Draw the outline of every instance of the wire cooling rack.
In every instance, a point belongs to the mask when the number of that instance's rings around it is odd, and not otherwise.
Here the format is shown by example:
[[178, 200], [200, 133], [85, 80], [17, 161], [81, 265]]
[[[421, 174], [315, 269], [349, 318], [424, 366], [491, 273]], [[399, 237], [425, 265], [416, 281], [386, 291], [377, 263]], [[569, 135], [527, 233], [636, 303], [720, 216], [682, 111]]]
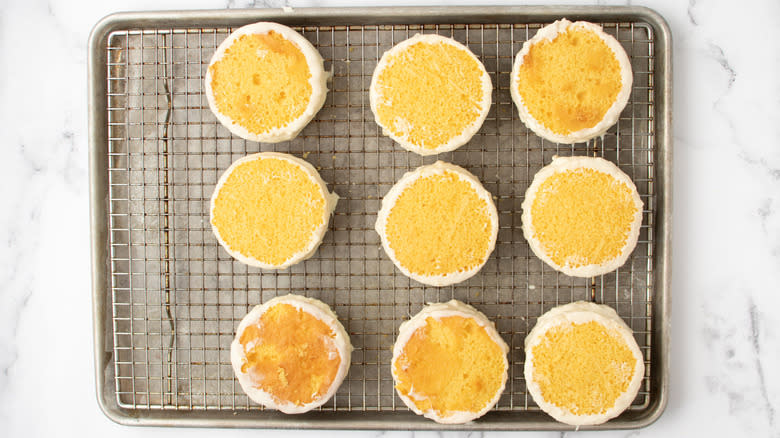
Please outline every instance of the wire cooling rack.
[[[317, 47], [333, 77], [324, 107], [296, 139], [278, 144], [262, 144], [233, 137], [211, 114], [202, 85], [210, 57], [234, 27], [132, 27], [108, 33], [105, 47], [107, 104], [108, 264], [109, 297], [105, 319], [113, 356], [108, 373], [118, 407], [129, 410], [213, 410], [230, 412], [263, 410], [242, 392], [230, 365], [230, 344], [239, 321], [252, 307], [280, 294], [295, 293], [323, 300], [338, 314], [354, 345], [351, 368], [337, 394], [319, 411], [383, 413], [408, 410], [394, 392], [390, 368], [391, 350], [399, 325], [428, 303], [457, 299], [473, 305], [492, 319], [510, 347], [509, 382], [495, 410], [521, 414], [539, 410], [527, 392], [523, 376], [523, 340], [541, 314], [555, 306], [578, 300], [590, 300], [612, 306], [632, 329], [645, 359], [646, 375], [639, 393], [629, 410], [642, 411], [650, 406], [655, 359], [652, 355], [657, 203], [656, 182], [655, 34], [653, 26], [640, 20], [610, 21], [592, 19], [620, 41], [631, 59], [634, 81], [630, 99], [616, 126], [593, 142], [562, 146], [533, 135], [519, 119], [508, 89], [514, 56], [544, 23], [321, 25], [291, 26]], [[556, 155], [598, 155], [615, 163], [634, 180], [645, 207], [638, 245], [626, 264], [613, 273], [589, 279], [572, 278], [554, 271], [533, 255], [521, 233], [521, 202], [535, 173]], [[458, 285], [440, 288], [422, 285], [401, 274], [383, 252], [374, 225], [382, 197], [405, 172], [438, 159], [462, 166], [474, 173], [493, 196], [499, 213], [499, 233], [495, 250], [479, 274]], [[466, 146], [434, 157], [422, 157], [404, 150], [382, 135], [369, 108], [368, 89], [374, 68], [384, 51], [417, 33], [438, 33], [465, 43], [485, 65], [494, 85], [493, 104], [482, 128]], [[324, 241], [312, 258], [283, 271], [259, 270], [234, 261], [218, 244], [209, 226], [209, 199], [220, 175], [235, 159], [260, 151], [286, 152], [310, 161], [340, 198]]]

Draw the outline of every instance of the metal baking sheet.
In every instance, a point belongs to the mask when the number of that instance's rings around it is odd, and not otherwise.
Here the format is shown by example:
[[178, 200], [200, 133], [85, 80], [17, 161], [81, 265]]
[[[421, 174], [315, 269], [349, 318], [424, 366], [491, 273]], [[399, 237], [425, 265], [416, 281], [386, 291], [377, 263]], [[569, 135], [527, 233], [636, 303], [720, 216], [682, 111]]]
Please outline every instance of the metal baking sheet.
[[[668, 387], [670, 250], [671, 101], [670, 32], [663, 19], [650, 9], [635, 7], [516, 7], [424, 7], [123, 13], [107, 17], [96, 26], [90, 40], [90, 146], [93, 291], [97, 390], [101, 407], [110, 418], [123, 424], [239, 427], [494, 430], [571, 429], [541, 412], [527, 393], [523, 376], [523, 340], [539, 315], [553, 307], [576, 300], [589, 300], [611, 305], [634, 330], [648, 369], [638, 396], [626, 413], [596, 429], [641, 427], [654, 421], [665, 408]], [[508, 88], [512, 61], [522, 45], [541, 26], [561, 17], [597, 22], [622, 43], [630, 57], [635, 76], [631, 98], [617, 125], [599, 140], [573, 145], [551, 144], [528, 131], [517, 116]], [[645, 205], [640, 241], [628, 263], [612, 274], [579, 280], [553, 271], [532, 254], [520, 231], [520, 206], [532, 176], [555, 155], [593, 155], [608, 158], [634, 179]], [[493, 195], [499, 211], [500, 231], [495, 251], [480, 273], [462, 284], [442, 288], [423, 286], [398, 272], [382, 250], [373, 226], [382, 196], [405, 172], [438, 159], [458, 164], [475, 174]], [[236, 27], [263, 19], [293, 26], [318, 48], [333, 76], [325, 106], [296, 139], [273, 145], [245, 141], [233, 136], [210, 113], [203, 90], [203, 76], [215, 47]], [[219, 246], [208, 225], [208, 200], [220, 174], [236, 159], [250, 153], [274, 150], [306, 158], [341, 197], [323, 244], [312, 258], [283, 271], [262, 271], [234, 261]], [[462, 41], [482, 60], [494, 83], [493, 105], [481, 131], [467, 144], [456, 151], [426, 158], [405, 151], [381, 134], [370, 111], [367, 91], [375, 64], [385, 50], [416, 33], [438, 33]], [[491, 318], [510, 347], [509, 379], [503, 395], [493, 411], [469, 425], [444, 426], [412, 414], [394, 393], [389, 363], [398, 325], [429, 303], [453, 298], [472, 304]], [[228, 348], [238, 322], [252, 306], [288, 292], [322, 299], [338, 313], [355, 347], [348, 376], [333, 399], [316, 411], [292, 417], [264, 409], [249, 401], [233, 377]]]

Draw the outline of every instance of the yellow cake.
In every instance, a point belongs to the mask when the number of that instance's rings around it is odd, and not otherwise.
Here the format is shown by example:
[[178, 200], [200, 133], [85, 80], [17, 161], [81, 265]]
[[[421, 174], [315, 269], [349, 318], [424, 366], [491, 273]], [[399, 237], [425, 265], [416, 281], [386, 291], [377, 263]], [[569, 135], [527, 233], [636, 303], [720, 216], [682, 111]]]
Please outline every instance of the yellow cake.
[[492, 83], [483, 65], [468, 48], [452, 39], [433, 34], [423, 35], [419, 34], [398, 44], [383, 54], [374, 72], [370, 88], [370, 104], [376, 120], [385, 133], [407, 150], [423, 155], [430, 155], [453, 150], [468, 142], [479, 129], [486, 118], [491, 102]]
[[503, 391], [507, 378], [508, 363], [507, 359], [508, 347], [489, 320], [474, 308], [456, 300], [428, 305], [412, 318], [400, 326], [398, 338], [393, 348], [392, 373], [398, 395], [412, 411], [440, 423], [451, 424], [466, 423], [482, 416], [495, 405]]
[[572, 143], [585, 141], [603, 134], [616, 123], [629, 98], [632, 84], [632, 72], [629, 58], [620, 43], [613, 37], [602, 30], [600, 26], [586, 22], [572, 22], [562, 19], [540, 29], [533, 38], [526, 42], [516, 57], [511, 75], [510, 91], [522, 121], [536, 134], [551, 141], [561, 143]]
[[235, 338], [231, 345], [231, 360], [234, 372], [242, 388], [252, 400], [267, 407], [291, 414], [306, 412], [325, 403], [335, 392], [342, 382], [349, 368], [352, 348], [347, 333], [328, 306], [320, 301], [295, 295], [286, 295], [269, 301], [252, 309], [239, 324]]
[[643, 357], [630, 329], [611, 307], [585, 302], [576, 302], [554, 308], [540, 317], [525, 341], [525, 357], [524, 374], [528, 391], [540, 408], [559, 421], [572, 425], [589, 425], [600, 424], [619, 415], [630, 405], [638, 393], [644, 374]]
[[267, 269], [282, 269], [310, 257], [319, 245], [327, 229], [329, 220], [338, 199], [337, 195], [330, 193], [314, 167], [304, 160], [282, 153], [265, 152], [247, 156], [238, 160], [220, 177], [211, 199], [210, 220], [213, 232], [224, 249], [236, 259], [249, 265]]
[[552, 163], [538, 171], [527, 191], [522, 206], [522, 226], [524, 235], [534, 253], [551, 267], [570, 276], [590, 277], [611, 272], [624, 264], [636, 245], [641, 227], [643, 205], [636, 188], [630, 178], [612, 163], [601, 158], [585, 157], [554, 157]]
[[464, 281], [477, 273], [485, 263], [495, 247], [498, 229], [498, 215], [490, 194], [482, 186], [476, 177], [461, 167], [439, 161], [431, 165], [422, 166], [404, 175], [384, 197], [376, 222], [376, 229], [381, 239], [384, 250], [397, 267], [407, 276], [422, 283], [435, 286], [444, 286]]
[[205, 76], [205, 90], [210, 108], [220, 122], [234, 134], [249, 140], [273, 143], [288, 140], [294, 137], [307, 125], [324, 103], [327, 90], [322, 58], [309, 41], [288, 27], [276, 23], [260, 22], [239, 28], [220, 44], [212, 58]]

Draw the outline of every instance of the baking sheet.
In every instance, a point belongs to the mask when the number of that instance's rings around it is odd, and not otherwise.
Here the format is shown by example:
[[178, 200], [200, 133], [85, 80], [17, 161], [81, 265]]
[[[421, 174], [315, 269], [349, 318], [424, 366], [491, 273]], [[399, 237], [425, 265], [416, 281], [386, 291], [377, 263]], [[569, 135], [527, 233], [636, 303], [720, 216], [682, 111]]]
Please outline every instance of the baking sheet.
[[[112, 419], [126, 424], [403, 429], [569, 429], [541, 412], [526, 392], [523, 377], [523, 339], [541, 314], [555, 306], [577, 300], [591, 300], [613, 306], [634, 331], [645, 358], [647, 372], [638, 397], [624, 415], [597, 428], [639, 427], [656, 419], [665, 405], [668, 374], [668, 333], [670, 136], [669, 31], [662, 19], [648, 9], [629, 7], [485, 7], [481, 8], [405, 8], [218, 11], [117, 14], [107, 18], [96, 26], [90, 42], [92, 220], [96, 366], [100, 405]], [[518, 119], [508, 88], [513, 57], [540, 26], [562, 17], [598, 22], [622, 43], [630, 56], [635, 75], [631, 98], [618, 123], [602, 139], [574, 145], [556, 145], [533, 135]], [[645, 206], [639, 243], [627, 264], [613, 273], [590, 279], [575, 279], [553, 271], [532, 254], [520, 231], [520, 206], [532, 176], [555, 155], [593, 155], [608, 158], [634, 179]], [[293, 26], [315, 45], [334, 74], [324, 108], [295, 140], [274, 145], [248, 142], [233, 136], [210, 114], [202, 85], [207, 64], [217, 45], [236, 27], [263, 19]], [[373, 226], [382, 196], [407, 171], [438, 159], [458, 164], [475, 174], [493, 195], [499, 212], [500, 230], [495, 252], [479, 274], [459, 285], [437, 289], [414, 282], [396, 270], [382, 250]], [[236, 262], [220, 248], [208, 225], [208, 201], [218, 177], [235, 159], [250, 153], [270, 150], [295, 154], [311, 162], [341, 199], [321, 247], [312, 258], [285, 271], [262, 271]], [[426, 158], [407, 152], [382, 135], [370, 111], [367, 91], [375, 64], [387, 48], [417, 33], [439, 33], [465, 43], [482, 60], [494, 83], [493, 106], [481, 130], [468, 144], [453, 152]], [[389, 364], [397, 327], [426, 304], [453, 298], [472, 304], [492, 319], [510, 347], [510, 374], [505, 392], [492, 412], [469, 425], [443, 426], [412, 414], [394, 393]], [[252, 306], [288, 292], [322, 299], [339, 315], [356, 347], [348, 376], [334, 398], [316, 412], [292, 417], [263, 409], [248, 400], [233, 377], [228, 350], [237, 324]]]

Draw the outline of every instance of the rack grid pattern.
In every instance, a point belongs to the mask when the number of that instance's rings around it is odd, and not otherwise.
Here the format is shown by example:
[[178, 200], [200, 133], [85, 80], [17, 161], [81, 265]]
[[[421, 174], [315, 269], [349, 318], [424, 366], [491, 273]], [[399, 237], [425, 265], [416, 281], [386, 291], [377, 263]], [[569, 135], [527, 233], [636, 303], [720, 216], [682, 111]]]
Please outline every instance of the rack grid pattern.
[[[296, 292], [329, 303], [344, 324], [355, 347], [348, 376], [334, 398], [319, 409], [326, 411], [384, 411], [407, 410], [394, 391], [390, 371], [391, 348], [399, 325], [427, 303], [458, 299], [473, 305], [492, 319], [510, 347], [509, 381], [496, 409], [506, 411], [537, 410], [523, 382], [523, 340], [541, 314], [553, 307], [579, 299], [611, 305], [634, 331], [646, 363], [646, 378], [631, 409], [641, 410], [649, 404], [652, 335], [651, 316], [655, 218], [654, 39], [652, 27], [642, 22], [603, 22], [604, 30], [617, 38], [628, 52], [635, 75], [631, 97], [616, 126], [594, 141], [572, 145], [553, 144], [531, 133], [518, 118], [508, 90], [513, 57], [543, 24], [451, 24], [294, 27], [317, 47], [333, 75], [325, 106], [296, 139], [274, 145], [248, 142], [231, 135], [211, 114], [203, 90], [203, 78], [212, 53], [233, 28], [136, 29], [111, 33], [108, 40], [108, 126], [111, 299], [116, 397], [120, 407], [141, 409], [262, 410], [245, 396], [233, 375], [228, 351], [236, 326], [251, 307], [278, 295]], [[532, 254], [520, 230], [521, 204], [533, 175], [555, 155], [598, 155], [615, 163], [634, 180], [645, 206], [639, 244], [626, 264], [613, 273], [589, 279], [576, 279], [553, 271]], [[480, 273], [463, 283], [445, 288], [427, 287], [403, 276], [385, 255], [373, 227], [381, 198], [405, 172], [438, 159], [458, 164], [475, 174], [493, 195], [498, 209], [500, 227], [496, 249]], [[494, 84], [492, 109], [478, 134], [461, 149], [431, 158], [406, 152], [382, 134], [372, 117], [367, 92], [376, 62], [389, 47], [417, 33], [439, 33], [464, 43], [482, 60]], [[221, 173], [237, 158], [260, 151], [286, 152], [307, 159], [341, 198], [322, 245], [312, 258], [283, 271], [264, 271], [235, 262], [217, 243], [208, 220], [209, 198]]]

